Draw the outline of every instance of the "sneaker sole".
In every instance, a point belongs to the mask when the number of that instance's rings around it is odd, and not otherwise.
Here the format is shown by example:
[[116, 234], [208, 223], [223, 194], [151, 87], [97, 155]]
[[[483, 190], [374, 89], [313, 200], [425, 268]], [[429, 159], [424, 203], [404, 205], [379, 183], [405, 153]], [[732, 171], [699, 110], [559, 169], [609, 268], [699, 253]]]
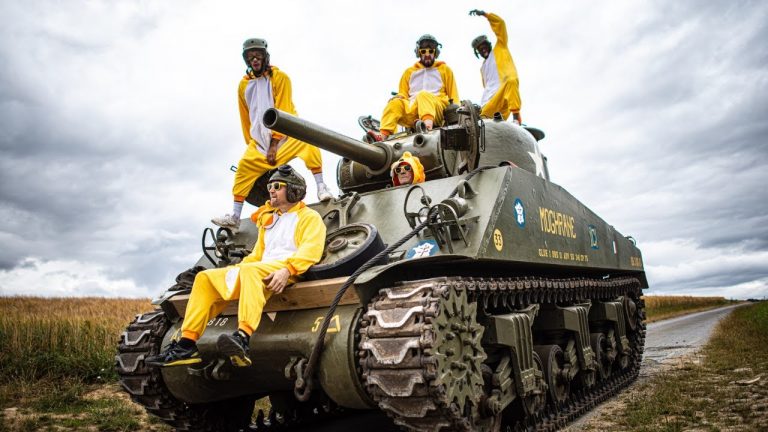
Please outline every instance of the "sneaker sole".
[[191, 358], [175, 360], [170, 362], [165, 363], [157, 361], [145, 361], [145, 365], [149, 367], [164, 367], [184, 365], [200, 363], [203, 361], [200, 357], [193, 357]]
[[240, 367], [247, 367], [252, 365], [252, 361], [239, 345], [235, 341], [228, 337], [224, 338], [220, 337], [217, 341], [217, 347], [219, 352], [228, 359], [233, 366]]

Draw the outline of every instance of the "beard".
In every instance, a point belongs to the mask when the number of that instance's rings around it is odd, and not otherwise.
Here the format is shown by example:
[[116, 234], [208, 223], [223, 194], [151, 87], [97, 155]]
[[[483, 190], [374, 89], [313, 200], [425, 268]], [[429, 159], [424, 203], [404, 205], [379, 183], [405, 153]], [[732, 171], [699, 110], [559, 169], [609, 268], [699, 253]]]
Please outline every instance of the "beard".
[[433, 58], [427, 58], [425, 59], [423, 58], [419, 61], [426, 67], [430, 67], [435, 63], [435, 59]]

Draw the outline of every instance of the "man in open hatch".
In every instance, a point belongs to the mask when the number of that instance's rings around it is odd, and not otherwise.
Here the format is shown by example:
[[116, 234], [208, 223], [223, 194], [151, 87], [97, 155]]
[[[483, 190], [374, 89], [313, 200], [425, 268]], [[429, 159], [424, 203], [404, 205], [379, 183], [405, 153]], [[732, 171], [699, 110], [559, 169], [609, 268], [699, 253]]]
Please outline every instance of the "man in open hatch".
[[238, 90], [239, 109], [243, 134], [247, 147], [238, 165], [233, 186], [234, 203], [232, 213], [211, 220], [215, 225], [236, 230], [239, 228], [240, 216], [245, 198], [248, 196], [256, 180], [268, 171], [297, 157], [302, 159], [313, 174], [317, 185], [317, 194], [320, 201], [330, 200], [332, 195], [323, 180], [321, 154], [318, 148], [304, 142], [273, 132], [263, 124], [263, 114], [270, 108], [275, 108], [294, 115], [298, 115], [292, 100], [292, 88], [290, 79], [287, 74], [271, 64], [266, 40], [255, 38], [244, 41], [242, 56], [248, 68], [246, 74], [240, 82]]
[[401, 158], [392, 164], [390, 173], [392, 178], [393, 186], [396, 186], [421, 183], [425, 181], [425, 176], [424, 169], [418, 157], [412, 155], [409, 151], [405, 151]]
[[258, 239], [253, 252], [238, 264], [226, 267], [204, 270], [196, 275], [183, 322], [181, 339], [173, 342], [157, 355], [146, 358], [145, 363], [149, 366], [166, 366], [185, 365], [202, 362], [196, 343], [204, 332], [207, 322], [224, 310], [229, 301], [238, 300], [238, 330], [233, 334], [221, 334], [217, 341], [218, 352], [236, 366], [243, 367], [252, 364], [248, 354], [250, 335], [258, 328], [264, 307], [271, 295], [280, 293], [301, 274], [321, 259], [325, 241], [326, 228], [319, 214], [305, 205], [302, 200], [306, 193], [306, 181], [288, 165], [282, 165], [270, 178], [268, 185], [270, 200], [258, 209], [251, 217], [258, 227]]

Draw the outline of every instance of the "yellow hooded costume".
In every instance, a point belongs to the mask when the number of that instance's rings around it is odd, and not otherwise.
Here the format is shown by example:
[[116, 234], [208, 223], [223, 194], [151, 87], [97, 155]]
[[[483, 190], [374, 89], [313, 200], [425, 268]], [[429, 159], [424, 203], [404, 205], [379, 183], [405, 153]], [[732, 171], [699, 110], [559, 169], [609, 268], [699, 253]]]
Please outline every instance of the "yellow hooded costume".
[[500, 112], [505, 120], [513, 113], [518, 114], [521, 108], [521, 99], [519, 93], [519, 80], [516, 68], [510, 52], [507, 46], [508, 37], [505, 23], [500, 17], [492, 13], [486, 13], [485, 16], [488, 20], [497, 39], [491, 54], [484, 61], [481, 69], [484, 91], [481, 101], [482, 108], [481, 115], [491, 118], [495, 112]]
[[407, 127], [412, 127], [416, 120], [424, 120], [431, 119], [437, 124], [443, 124], [443, 111], [451, 101], [458, 103], [459, 99], [458, 91], [452, 70], [443, 61], [436, 61], [429, 69], [419, 62], [408, 68], [403, 74], [400, 81], [398, 95], [389, 101], [383, 112], [380, 129], [391, 135], [396, 129], [398, 124]]
[[[292, 88], [290, 78], [275, 66], [271, 66], [271, 73], [265, 73], [259, 77], [250, 74], [243, 76], [238, 88], [238, 101], [242, 130], [247, 148], [240, 161], [235, 176], [233, 192], [236, 201], [242, 201], [249, 193], [256, 179], [271, 169], [284, 164], [297, 157], [301, 158], [313, 174], [322, 173], [322, 161], [319, 149], [304, 142], [284, 136], [265, 127], [262, 120], [263, 113], [271, 107], [294, 115], [298, 115], [292, 100]], [[275, 165], [269, 165], [266, 156], [272, 138], [280, 139]]]
[[401, 186], [398, 176], [395, 172], [396, 168], [402, 165], [409, 165], [413, 174], [413, 179], [410, 184], [417, 184], [425, 181], [425, 174], [423, 166], [420, 161], [419, 158], [406, 151], [398, 161], [394, 162], [391, 166], [390, 172], [394, 186]]
[[208, 321], [223, 311], [229, 301], [239, 299], [238, 312], [238, 327], [251, 335], [258, 327], [264, 306], [272, 294], [263, 280], [268, 275], [285, 267], [291, 274], [289, 281], [296, 282], [296, 276], [305, 272], [314, 264], [320, 261], [325, 246], [326, 227], [318, 213], [299, 201], [284, 214], [267, 203], [256, 211], [251, 218], [259, 228], [258, 239], [253, 251], [238, 264], [231, 266], [206, 270], [197, 274], [194, 282], [182, 327], [182, 337], [197, 341], [202, 334]]

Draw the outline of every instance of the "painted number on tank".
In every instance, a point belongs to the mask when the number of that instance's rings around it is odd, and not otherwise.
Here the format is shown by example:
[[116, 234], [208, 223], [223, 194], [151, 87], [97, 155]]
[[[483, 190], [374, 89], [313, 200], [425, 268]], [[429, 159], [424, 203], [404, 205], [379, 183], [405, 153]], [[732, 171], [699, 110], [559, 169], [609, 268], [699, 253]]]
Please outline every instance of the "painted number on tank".
[[220, 327], [225, 326], [228, 321], [229, 317], [217, 317], [212, 319], [208, 322], [207, 326], [218, 326]]
[[503, 248], [503, 237], [501, 232], [499, 229], [495, 229], [493, 235], [493, 239], [495, 248], [500, 252]]
[[[331, 318], [327, 332], [330, 333], [340, 332], [341, 330], [339, 315], [335, 315]], [[319, 331], [322, 325], [324, 319], [324, 315], [320, 317], [317, 317], [311, 329], [312, 333]]]

